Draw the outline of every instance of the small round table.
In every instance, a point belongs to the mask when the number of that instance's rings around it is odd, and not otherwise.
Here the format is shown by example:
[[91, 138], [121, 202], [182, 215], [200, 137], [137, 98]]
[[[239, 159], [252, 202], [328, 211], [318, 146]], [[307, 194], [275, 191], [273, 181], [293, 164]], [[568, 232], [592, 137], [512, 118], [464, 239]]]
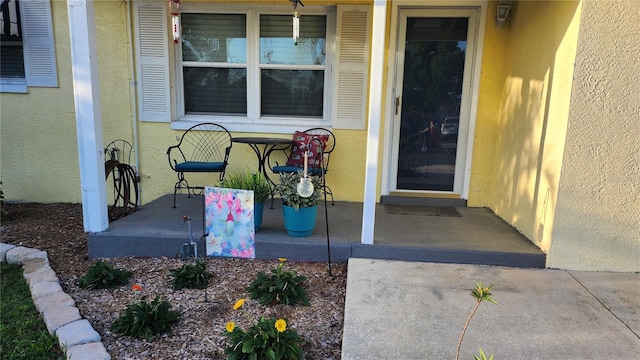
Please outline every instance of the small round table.
[[285, 148], [291, 144], [292, 140], [291, 138], [280, 138], [258, 137], [234, 137], [231, 142], [238, 143], [248, 144], [253, 149], [258, 159], [258, 173], [262, 172], [269, 182], [275, 186], [275, 183], [269, 178], [265, 164], [267, 159], [272, 151]]

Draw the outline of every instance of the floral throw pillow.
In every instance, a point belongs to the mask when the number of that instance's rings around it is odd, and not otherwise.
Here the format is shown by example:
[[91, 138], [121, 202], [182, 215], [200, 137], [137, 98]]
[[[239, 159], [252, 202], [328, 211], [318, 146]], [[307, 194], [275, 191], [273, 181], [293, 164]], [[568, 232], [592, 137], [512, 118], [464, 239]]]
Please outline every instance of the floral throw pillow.
[[[291, 155], [287, 161], [287, 166], [293, 166], [304, 167], [304, 155], [305, 151], [309, 150], [308, 159], [308, 165], [310, 168], [319, 167], [321, 161], [320, 157], [325, 147], [329, 137], [325, 135], [314, 135], [296, 131], [294, 134], [292, 145], [293, 146]], [[321, 144], [316, 141], [310, 141], [315, 138], [318, 138], [321, 142]]]

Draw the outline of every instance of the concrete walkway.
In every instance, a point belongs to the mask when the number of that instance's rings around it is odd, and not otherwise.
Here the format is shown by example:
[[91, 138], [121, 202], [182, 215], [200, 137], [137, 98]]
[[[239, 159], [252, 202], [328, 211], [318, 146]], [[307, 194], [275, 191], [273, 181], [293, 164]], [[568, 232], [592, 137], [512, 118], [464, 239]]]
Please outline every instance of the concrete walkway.
[[492, 296], [499, 304], [482, 303], [470, 323], [461, 348], [460, 359], [473, 359], [481, 347], [487, 355], [494, 354], [496, 359], [539, 359], [543, 360], [596, 359], [636, 360], [640, 358], [640, 274], [583, 272], [540, 269], [529, 269], [474, 265], [441, 264], [363, 259], [349, 259], [345, 312], [342, 359], [404, 359], [455, 359], [457, 344], [465, 322], [476, 301], [469, 293], [476, 280], [488, 285], [493, 284]]

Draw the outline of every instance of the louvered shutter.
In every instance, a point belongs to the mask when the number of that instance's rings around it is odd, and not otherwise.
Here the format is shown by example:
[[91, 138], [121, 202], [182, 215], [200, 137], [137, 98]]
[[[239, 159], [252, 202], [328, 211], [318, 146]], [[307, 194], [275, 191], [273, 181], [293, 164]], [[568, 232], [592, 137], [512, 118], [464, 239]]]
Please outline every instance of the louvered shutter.
[[57, 72], [51, 14], [51, 6], [49, 0], [19, 0], [23, 39], [23, 44], [25, 72], [25, 76], [28, 86], [51, 87], [58, 87]]
[[332, 127], [338, 129], [365, 129], [366, 119], [366, 102], [368, 79], [370, 35], [370, 29], [371, 19], [369, 7], [365, 6], [338, 6], [337, 17], [336, 57], [333, 86], [334, 102], [333, 106]]
[[166, 3], [162, 2], [149, 3], [136, 0], [136, 11], [135, 16], [136, 24], [137, 78], [139, 117], [141, 121], [171, 122], [169, 69], [168, 52], [168, 39]]

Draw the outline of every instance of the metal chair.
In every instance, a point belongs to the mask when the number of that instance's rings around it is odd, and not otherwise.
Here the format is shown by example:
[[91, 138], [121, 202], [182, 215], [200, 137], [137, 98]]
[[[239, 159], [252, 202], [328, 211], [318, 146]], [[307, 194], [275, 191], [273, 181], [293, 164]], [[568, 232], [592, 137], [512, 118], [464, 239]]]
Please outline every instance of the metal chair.
[[186, 188], [189, 198], [195, 189], [202, 189], [202, 187], [191, 187], [185, 177], [185, 173], [219, 173], [219, 180], [223, 181], [232, 145], [232, 138], [230, 134], [223, 126], [213, 123], [201, 123], [190, 128], [183, 133], [177, 145], [172, 146], [167, 149], [167, 155], [171, 169], [177, 172], [178, 180], [174, 186], [174, 199], [173, 208], [176, 208], [176, 194], [179, 189]]
[[[296, 132], [292, 144], [285, 148], [276, 149], [270, 153], [267, 162], [268, 166], [272, 172], [277, 174], [286, 173], [293, 173], [304, 170], [300, 157], [305, 150], [316, 149], [321, 143], [325, 146], [319, 151], [311, 151], [308, 168], [308, 173], [313, 176], [325, 175], [329, 168], [330, 158], [336, 144], [335, 135], [329, 130], [325, 128], [312, 128], [302, 132]], [[332, 205], [335, 204], [331, 188], [323, 184], [323, 191], [330, 196]], [[287, 158], [285, 165], [279, 165], [275, 158]]]

